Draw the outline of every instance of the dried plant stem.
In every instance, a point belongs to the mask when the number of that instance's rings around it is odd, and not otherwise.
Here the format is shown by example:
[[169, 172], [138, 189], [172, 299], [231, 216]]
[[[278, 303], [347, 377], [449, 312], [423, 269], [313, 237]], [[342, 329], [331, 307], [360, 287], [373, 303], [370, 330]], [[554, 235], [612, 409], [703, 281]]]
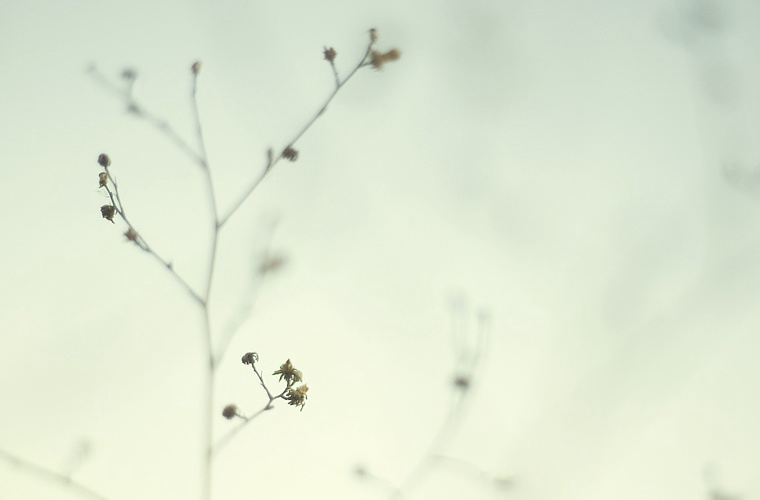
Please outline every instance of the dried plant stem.
[[279, 394], [274, 397], [266, 385], [266, 384], [260, 371], [256, 368], [254, 364], [251, 364], [252, 368], [259, 379], [261, 385], [267, 394], [268, 400], [265, 406], [250, 416], [241, 417], [244, 421], [227, 433], [224, 437], [219, 440], [213, 448], [212, 453], [217, 453], [230, 442], [236, 434], [251, 421], [263, 413], [274, 408], [274, 401], [283, 397], [291, 386], [290, 384]]
[[318, 111], [295, 135], [284, 150], [275, 155], [269, 150], [265, 167], [262, 172], [245, 190], [223, 217], [220, 216], [205, 144], [197, 98], [198, 78], [200, 63], [196, 62], [192, 67], [192, 79], [191, 102], [197, 142], [195, 149], [186, 141], [164, 120], [154, 115], [136, 102], [132, 92], [135, 76], [134, 71], [127, 71], [122, 75], [127, 81], [127, 85], [123, 88], [109, 81], [94, 66], [89, 69], [91, 76], [104, 87], [117, 95], [126, 104], [127, 110], [135, 116], [144, 120], [162, 133], [197, 164], [203, 173], [210, 209], [211, 228], [210, 245], [206, 270], [205, 282], [200, 291], [196, 291], [173, 267], [171, 263], [153, 250], [128, 219], [119, 193], [118, 186], [108, 167], [110, 160], [106, 156], [102, 163], [113, 189], [103, 183], [113, 206], [128, 227], [127, 237], [143, 250], [161, 263], [201, 308], [203, 319], [202, 336], [202, 355], [206, 365], [204, 381], [202, 412], [202, 428], [203, 458], [201, 476], [201, 500], [208, 500], [212, 497], [213, 455], [231, 439], [243, 426], [262, 413], [272, 408], [275, 400], [284, 397], [292, 387], [292, 380], [282, 393], [273, 396], [265, 384], [262, 375], [254, 366], [254, 370], [267, 394], [268, 403], [251, 417], [241, 417], [245, 421], [214, 445], [213, 440], [214, 394], [216, 369], [222, 360], [226, 346], [215, 356], [212, 334], [210, 304], [217, 258], [217, 251], [221, 229], [251, 195], [268, 174], [283, 157], [293, 161], [297, 155], [291, 148], [311, 127], [324, 112], [342, 87], [347, 83], [360, 68], [372, 65], [372, 48], [376, 38], [372, 29], [369, 44], [363, 58], [342, 81], [333, 60], [329, 60], [335, 80], [335, 86]]
[[389, 497], [393, 500], [400, 500], [425, 476], [428, 471], [445, 457], [443, 452], [451, 438], [453, 437], [469, 407], [469, 402], [471, 393], [470, 385], [476, 373], [477, 368], [481, 366], [481, 357], [486, 348], [490, 324], [487, 314], [481, 313], [478, 318], [478, 324], [473, 346], [469, 347], [466, 343], [456, 343], [455, 347], [460, 359], [466, 363], [466, 375], [459, 375], [467, 382], [461, 386], [454, 385], [457, 391], [453, 405], [450, 409], [444, 421], [418, 462]]
[[203, 310], [205, 336], [206, 338], [204, 344], [205, 350], [204, 354], [208, 360], [207, 368], [205, 371], [204, 403], [202, 406], [203, 436], [202, 440], [203, 444], [203, 473], [201, 479], [201, 499], [208, 500], [212, 497], [213, 457], [213, 431], [215, 372], [215, 368], [213, 356], [213, 351], [211, 343], [211, 335], [210, 318], [208, 304], [206, 303]]
[[197, 86], [198, 74], [194, 65], [191, 101], [197, 136], [198, 160], [204, 174], [212, 221], [210, 249], [208, 260], [205, 288], [202, 301], [204, 330], [204, 338], [202, 342], [204, 350], [203, 354], [206, 360], [204, 402], [202, 407], [203, 417], [203, 471], [201, 479], [201, 499], [208, 500], [212, 497], [213, 473], [213, 418], [215, 378], [216, 366], [212, 341], [211, 321], [209, 308], [218, 248], [219, 232], [216, 197], [208, 161], [197, 99]]
[[154, 115], [135, 100], [132, 94], [132, 85], [130, 84], [126, 89], [122, 89], [107, 78], [94, 66], [88, 67], [88, 73], [102, 86], [119, 97], [126, 105], [127, 110], [135, 116], [144, 120], [169, 138], [179, 149], [190, 157], [196, 163], [203, 164], [201, 158], [191, 146], [170, 126], [168, 122]]
[[[335, 75], [335, 87], [318, 111], [287, 144], [292, 147], [324, 113], [329, 105], [340, 90], [356, 73], [361, 68], [369, 65], [369, 59], [373, 44], [370, 43], [362, 59], [345, 78], [341, 81], [338, 76], [334, 63], [330, 62]], [[268, 156], [267, 164], [259, 177], [255, 179], [221, 219], [218, 221], [220, 229], [249, 197], [268, 174], [283, 157], [283, 150], [273, 158], [271, 152]]]
[[162, 264], [162, 265], [198, 303], [203, 304], [204, 300], [190, 285], [183, 277], [174, 270], [173, 265], [153, 250], [144, 238], [140, 235], [127, 217], [125, 210], [121, 201], [117, 183], [115, 179], [112, 175], [109, 168], [105, 166], [105, 170], [109, 180], [114, 187], [112, 191], [107, 184], [103, 186], [106, 190], [110, 198], [112, 205], [116, 207], [119, 215], [127, 225], [129, 230], [135, 235], [134, 240], [135, 244]]
[[0, 457], [12, 465], [27, 473], [48, 481], [58, 483], [82, 496], [96, 500], [107, 500], [107, 497], [102, 495], [74, 480], [68, 475], [62, 474], [23, 459], [0, 448]]

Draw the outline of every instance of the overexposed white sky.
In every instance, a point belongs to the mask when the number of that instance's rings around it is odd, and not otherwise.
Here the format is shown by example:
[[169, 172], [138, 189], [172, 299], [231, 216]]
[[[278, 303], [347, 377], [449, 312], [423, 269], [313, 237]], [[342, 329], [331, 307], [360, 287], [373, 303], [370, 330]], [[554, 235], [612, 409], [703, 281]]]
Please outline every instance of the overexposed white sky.
[[[0, 5], [0, 210], [4, 237], [0, 246], [0, 448], [46, 467], [64, 471], [84, 442], [90, 451], [73, 477], [111, 499], [197, 499], [203, 365], [200, 311], [166, 271], [124, 239], [123, 228], [101, 219], [97, 156], [108, 153], [131, 219], [149, 243], [195, 286], [203, 282], [208, 245], [208, 206], [201, 173], [163, 134], [127, 113], [119, 99], [85, 73], [92, 64], [116, 83], [123, 68], [136, 69], [136, 99], [193, 141], [189, 65], [202, 60], [198, 100], [220, 208], [223, 213], [264, 165], [267, 148], [282, 148], [319, 107], [334, 83], [321, 50], [332, 45], [344, 75], [365, 52], [368, 28], [378, 28], [380, 49], [400, 48], [403, 58], [380, 71], [363, 70], [345, 87], [314, 127], [297, 144], [299, 161], [281, 163], [222, 231], [211, 319], [218, 335], [232, 319], [244, 320], [218, 376], [216, 407], [234, 402], [250, 414], [266, 403], [251, 371], [238, 361], [247, 350], [259, 352], [263, 369], [271, 373], [288, 357], [303, 371], [311, 396], [303, 413], [282, 404], [249, 425], [215, 462], [214, 498], [385, 498], [384, 492], [351, 476], [357, 463], [398, 484], [424, 453], [451, 406], [450, 380], [456, 365], [451, 343], [452, 301], [464, 301], [459, 327], [474, 334], [479, 310], [490, 314], [489, 343], [471, 394], [470, 409], [445, 451], [493, 475], [514, 479], [507, 492], [444, 467], [432, 471], [410, 493], [409, 498], [618, 499], [705, 499], [709, 487], [747, 499], [760, 498], [760, 313], [760, 182], [760, 5], [751, 1], [525, 2], [493, 0], [352, 2], [32, 1]], [[0, 459], [0, 499], [80, 498]], [[288, 266], [263, 282], [252, 274], [267, 247], [288, 257]], [[216, 436], [235, 425], [218, 417]], [[254, 309], [240, 316], [254, 292]]]

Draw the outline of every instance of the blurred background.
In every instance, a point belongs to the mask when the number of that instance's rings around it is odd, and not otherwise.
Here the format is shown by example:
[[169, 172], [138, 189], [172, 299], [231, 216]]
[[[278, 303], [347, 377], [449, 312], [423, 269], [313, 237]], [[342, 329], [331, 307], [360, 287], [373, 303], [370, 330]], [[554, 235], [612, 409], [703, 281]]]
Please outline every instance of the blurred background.
[[[467, 406], [439, 451], [451, 459], [424, 472], [408, 491], [407, 498], [620, 499], [760, 498], [760, 338], [760, 64], [760, 4], [751, 1], [663, 0], [617, 2], [421, 1], [198, 1], [64, 2], [33, 0], [0, 6], [0, 206], [3, 234], [0, 250], [0, 450], [72, 477], [111, 499], [196, 499], [199, 485], [203, 370], [201, 312], [167, 272], [123, 237], [124, 227], [101, 219], [97, 157], [108, 152], [129, 217], [147, 241], [196, 287], [204, 282], [210, 223], [202, 173], [164, 134], [127, 112], [117, 95], [92, 77], [92, 67], [118, 86], [125, 68], [135, 71], [135, 99], [193, 142], [190, 64], [201, 60], [198, 101], [220, 208], [224, 213], [265, 165], [267, 148], [280, 151], [319, 108], [335, 83], [321, 51], [334, 46], [343, 76], [363, 57], [370, 27], [378, 29], [378, 49], [399, 48], [403, 57], [380, 71], [360, 71], [298, 144], [299, 161], [280, 163], [222, 232], [212, 302], [212, 319], [218, 342], [231, 325], [240, 324], [217, 378], [216, 407], [234, 403], [249, 415], [265, 405], [266, 397], [240, 355], [255, 350], [268, 374], [290, 357], [311, 388], [304, 412], [281, 404], [246, 427], [215, 461], [214, 498], [388, 498], [381, 479], [399, 485], [420, 462], [456, 402], [455, 378], [482, 332], [488, 332], [467, 393]], [[82, 498], [0, 457], [0, 497], [10, 499]], [[263, 278], [256, 271], [266, 254], [283, 256], [287, 265]], [[235, 425], [219, 416], [213, 430], [219, 438]]]

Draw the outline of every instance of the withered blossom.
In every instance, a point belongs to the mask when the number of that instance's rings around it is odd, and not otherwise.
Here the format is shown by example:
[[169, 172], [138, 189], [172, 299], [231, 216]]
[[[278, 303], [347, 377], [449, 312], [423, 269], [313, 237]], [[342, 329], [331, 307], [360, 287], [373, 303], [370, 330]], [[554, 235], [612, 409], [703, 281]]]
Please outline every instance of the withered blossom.
[[107, 185], [108, 179], [108, 174], [105, 172], [100, 172], [99, 175], [99, 187], [104, 187]]
[[381, 69], [385, 63], [392, 61], [398, 60], [400, 57], [400, 51], [396, 49], [393, 49], [387, 52], [383, 53], [376, 51], [372, 51], [370, 55], [370, 64], [376, 69]]
[[330, 47], [329, 49], [325, 48], [323, 53], [324, 57], [324, 59], [330, 62], [334, 61], [337, 55], [337, 53], [334, 48]]
[[293, 366], [289, 358], [285, 363], [280, 366], [280, 369], [274, 372], [273, 375], [280, 375], [280, 381], [284, 378], [289, 386], [296, 382], [302, 382], [302, 373]]
[[137, 242], [137, 234], [131, 227], [124, 232], [124, 235], [127, 239], [128, 240], [133, 242]]
[[307, 398], [308, 386], [304, 384], [296, 388], [289, 388], [286, 393], [283, 397], [283, 399], [287, 400], [289, 405], [300, 406], [302, 411], [308, 397]]
[[199, 74], [200, 68], [201, 68], [201, 64], [200, 61], [197, 61], [192, 64], [191, 69], [192, 73], [195, 75]]
[[242, 363], [248, 365], [253, 365], [257, 360], [258, 362], [258, 354], [254, 352], [249, 352], [245, 354], [244, 354], [242, 358]]

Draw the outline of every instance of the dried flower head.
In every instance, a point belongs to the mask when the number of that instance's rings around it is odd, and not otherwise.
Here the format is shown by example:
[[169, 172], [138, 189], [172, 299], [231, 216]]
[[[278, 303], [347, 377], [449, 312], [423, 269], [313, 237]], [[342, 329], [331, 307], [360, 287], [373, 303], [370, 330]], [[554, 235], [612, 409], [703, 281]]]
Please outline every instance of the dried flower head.
[[330, 62], [334, 61], [337, 55], [337, 53], [334, 48], [330, 47], [329, 49], [325, 47], [323, 53], [325, 61], [326, 60]]
[[389, 62], [394, 61], [400, 58], [400, 51], [396, 49], [393, 49], [389, 51], [384, 53], [380, 53], [379, 51], [372, 51], [370, 55], [370, 64], [376, 69], [381, 69], [385, 63]]
[[283, 397], [283, 399], [287, 400], [289, 405], [301, 406], [301, 412], [305, 404], [307, 398], [308, 386], [304, 384], [296, 388], [289, 388], [286, 393]]
[[103, 205], [101, 208], [101, 213], [102, 217], [114, 223], [114, 217], [116, 213], [116, 208], [112, 205]]
[[137, 233], [131, 228], [130, 228], [125, 231], [124, 235], [127, 239], [128, 240], [136, 243], [137, 241]]
[[225, 406], [222, 412], [222, 416], [227, 419], [230, 420], [236, 416], [239, 416], [238, 410], [237, 406], [233, 404], [228, 404], [230, 405]]
[[289, 146], [287, 147], [286, 147], [282, 154], [282, 157], [292, 162], [297, 161], [299, 152], [290, 146]]
[[253, 352], [249, 352], [245, 354], [244, 354], [242, 358], [242, 363], [248, 365], [252, 365], [256, 362], [258, 361], [259, 357], [257, 353]]
[[108, 179], [108, 174], [105, 172], [100, 172], [99, 175], [99, 187], [103, 187], [107, 185]]
[[100, 154], [98, 157], [98, 163], [103, 167], [107, 167], [111, 165], [111, 161], [108, 155], [106, 154]]
[[370, 41], [372, 44], [377, 41], [377, 30], [374, 28], [373, 28], [369, 30]]
[[201, 64], [200, 61], [197, 61], [192, 64], [191, 69], [192, 73], [195, 75], [199, 74], [200, 68], [201, 68]]
[[284, 378], [289, 386], [296, 382], [302, 382], [302, 373], [294, 367], [289, 358], [285, 363], [280, 366], [280, 369], [274, 372], [273, 375], [280, 375], [280, 381]]

